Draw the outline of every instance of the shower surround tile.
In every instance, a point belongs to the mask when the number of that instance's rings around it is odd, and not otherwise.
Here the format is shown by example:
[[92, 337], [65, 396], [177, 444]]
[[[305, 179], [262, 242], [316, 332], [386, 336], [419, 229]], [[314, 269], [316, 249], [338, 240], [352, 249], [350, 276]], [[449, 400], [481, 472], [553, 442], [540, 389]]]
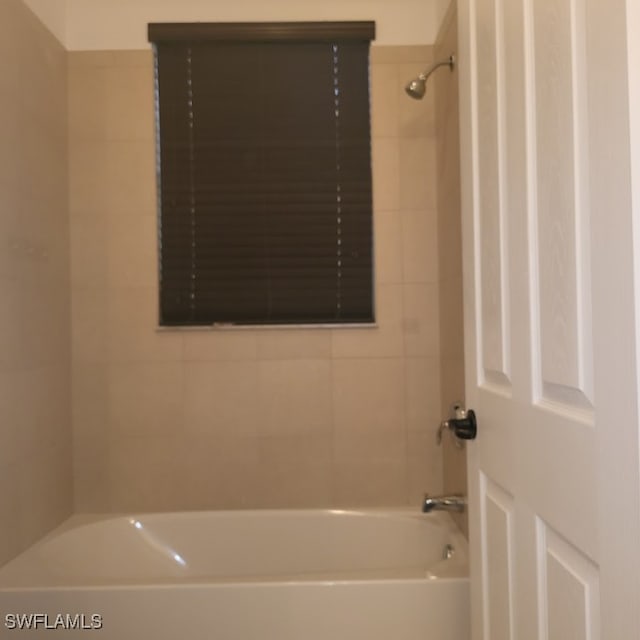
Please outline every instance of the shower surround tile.
[[[453, 72], [434, 75], [436, 101], [438, 180], [438, 215], [439, 271], [440, 345], [441, 413], [443, 417], [448, 415], [451, 403], [464, 400], [464, 368], [462, 302], [462, 279], [460, 173], [458, 95], [457, 70]], [[443, 482], [445, 491], [453, 493], [467, 493], [466, 456], [465, 449], [456, 448], [450, 438], [443, 438]], [[438, 59], [444, 59], [457, 50], [457, 24], [455, 3], [451, 4], [434, 49]], [[468, 531], [467, 514], [455, 514], [455, 519], [464, 533]]]
[[184, 364], [184, 379], [183, 404], [185, 432], [190, 435], [195, 434], [201, 436], [210, 435], [228, 437], [238, 436], [255, 438], [259, 435], [258, 426], [261, 415], [256, 402], [247, 400], [247, 398], [256, 398], [259, 392], [258, 373], [254, 362], [236, 361], [226, 362], [189, 362]]
[[[371, 58], [373, 190], [374, 203], [376, 327], [317, 329], [166, 330], [157, 328], [156, 203], [152, 56], [150, 51], [73, 52], [69, 54], [69, 141], [72, 243], [74, 394], [75, 482], [79, 488], [75, 506], [80, 510], [346, 506], [414, 503], [418, 494], [441, 491], [441, 467], [430, 444], [436, 428], [434, 403], [439, 389], [439, 369], [431, 367], [439, 310], [437, 295], [425, 287], [437, 287], [437, 251], [434, 104], [431, 97], [421, 102], [408, 100], [402, 89], [408, 72], [425, 68], [433, 58], [432, 47], [373, 47]], [[78, 375], [89, 375], [92, 367], [96, 378], [107, 375], [109, 388], [103, 425], [107, 445], [101, 444], [88, 410], [96, 387], [78, 381]], [[419, 454], [409, 450], [413, 430], [427, 434]], [[407, 286], [426, 299], [407, 303]], [[423, 456], [427, 471], [416, 472], [418, 456]]]
[[20, 0], [0, 1], [0, 201], [0, 293], [3, 299], [0, 311], [0, 381], [3, 385], [0, 400], [0, 503], [0, 566], [69, 516], [73, 507], [71, 415], [70, 310], [67, 138], [67, 53]]

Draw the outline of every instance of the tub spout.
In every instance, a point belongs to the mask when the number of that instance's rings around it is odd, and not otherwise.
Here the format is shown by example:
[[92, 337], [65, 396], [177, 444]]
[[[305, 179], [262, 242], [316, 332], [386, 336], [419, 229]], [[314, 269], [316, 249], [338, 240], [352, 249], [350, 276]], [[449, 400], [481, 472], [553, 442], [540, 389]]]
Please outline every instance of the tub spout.
[[463, 512], [466, 507], [466, 497], [461, 495], [435, 496], [430, 496], [426, 493], [422, 507], [422, 513], [429, 513], [433, 511]]

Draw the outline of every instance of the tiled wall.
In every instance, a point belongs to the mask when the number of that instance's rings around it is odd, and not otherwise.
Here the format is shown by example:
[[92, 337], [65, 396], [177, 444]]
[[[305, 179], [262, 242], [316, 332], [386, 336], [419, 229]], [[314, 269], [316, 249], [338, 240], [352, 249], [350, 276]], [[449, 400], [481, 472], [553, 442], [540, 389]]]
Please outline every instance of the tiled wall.
[[[433, 75], [436, 100], [438, 188], [439, 295], [440, 312], [441, 380], [441, 412], [443, 417], [447, 415], [452, 402], [464, 400], [464, 371], [461, 234], [459, 124], [458, 101], [458, 73], [438, 73]], [[454, 493], [467, 494], [466, 457], [465, 450], [456, 448], [449, 437], [443, 440], [444, 472], [444, 491]], [[454, 0], [444, 21], [435, 49], [437, 59], [445, 59], [457, 52], [457, 33], [456, 10]], [[467, 532], [466, 514], [458, 518], [460, 527]]]
[[21, 0], [0, 1], [0, 416], [0, 564], [11, 558], [71, 513], [72, 503], [71, 428], [70, 411], [69, 252], [68, 239], [66, 111], [67, 107], [66, 52], [23, 4]]
[[374, 47], [372, 51], [372, 97], [377, 315], [378, 329], [195, 331], [157, 331], [156, 222], [152, 64], [150, 51], [69, 53], [69, 111], [73, 369], [73, 407], [76, 507], [80, 511], [352, 505], [417, 504], [424, 491], [439, 492], [442, 482], [442, 462], [433, 437], [440, 415], [439, 275], [437, 240], [434, 99], [410, 101], [401, 87], [432, 60], [431, 47]]

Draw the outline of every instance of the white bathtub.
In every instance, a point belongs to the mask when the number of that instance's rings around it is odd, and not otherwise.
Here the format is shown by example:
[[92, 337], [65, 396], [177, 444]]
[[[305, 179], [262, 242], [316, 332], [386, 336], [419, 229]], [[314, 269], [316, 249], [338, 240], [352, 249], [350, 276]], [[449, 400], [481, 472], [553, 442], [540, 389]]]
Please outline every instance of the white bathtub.
[[[359, 511], [281, 510], [273, 511], [204, 512], [107, 517], [74, 516], [46, 538], [0, 569], [0, 637], [21, 639], [47, 637], [57, 627], [66, 638], [95, 636], [101, 640], [123, 640], [145, 638], [179, 640], [469, 640], [469, 595], [466, 542], [446, 514], [425, 515], [407, 510], [365, 510]], [[451, 559], [442, 560], [448, 544], [454, 549]]]

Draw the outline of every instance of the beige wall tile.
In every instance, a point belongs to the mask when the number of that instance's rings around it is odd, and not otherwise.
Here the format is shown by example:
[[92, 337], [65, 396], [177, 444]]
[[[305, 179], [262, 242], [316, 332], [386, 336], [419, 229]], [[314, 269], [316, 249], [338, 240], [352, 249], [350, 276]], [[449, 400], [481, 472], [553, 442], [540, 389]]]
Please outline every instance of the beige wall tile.
[[23, 324], [24, 336], [29, 332], [31, 337], [23, 351], [23, 362], [28, 362], [27, 358], [33, 353], [31, 360], [35, 365], [52, 365], [57, 364], [64, 365], [68, 364], [71, 345], [69, 332], [70, 326], [70, 294], [68, 285], [49, 286], [46, 282], [30, 292], [37, 296], [37, 302], [29, 308], [37, 314]]
[[13, 463], [11, 464], [0, 464], [0, 511], [3, 515], [3, 523], [10, 523], [0, 526], [0, 563], [4, 563], [22, 551], [28, 543], [21, 538], [20, 527], [16, 524], [20, 522], [21, 509], [20, 504], [20, 496], [16, 486], [16, 480], [21, 463]]
[[[20, 70], [17, 94], [24, 108], [35, 117], [34, 124], [41, 121], [50, 135], [66, 137], [67, 86], [66, 65], [66, 53], [62, 45], [37, 21], [30, 20], [27, 32], [22, 34], [18, 51], [14, 51], [14, 56]], [[58, 167], [53, 166], [54, 171]]]
[[91, 288], [91, 289], [75, 287], [73, 293], [71, 315], [72, 337], [72, 358], [74, 363], [101, 362], [107, 362], [108, 334], [108, 299], [105, 290]]
[[184, 332], [183, 336], [184, 342], [184, 357], [186, 361], [206, 361], [253, 360], [257, 358], [258, 331], [244, 330], [198, 330]]
[[0, 465], [5, 466], [22, 462], [28, 458], [32, 445], [38, 434], [37, 409], [31, 401], [30, 385], [34, 376], [32, 370], [3, 372], [2, 379], [3, 386], [2, 393], [2, 433], [1, 437], [2, 451], [0, 455]]
[[396, 505], [406, 504], [407, 488], [407, 466], [405, 460], [398, 462], [350, 462], [346, 464], [334, 463], [333, 473], [334, 479], [334, 502], [336, 506], [347, 507], [358, 507]]
[[[42, 368], [27, 368], [3, 372], [2, 381], [4, 386], [1, 399], [4, 404], [1, 408], [2, 424], [0, 439], [2, 450], [0, 457], [0, 465], [26, 462], [36, 447], [52, 445], [60, 440], [70, 442], [69, 423], [69, 382], [67, 376], [57, 382], [54, 376], [63, 377], [67, 367], [46, 367]], [[64, 413], [64, 424], [59, 423], [60, 413]], [[48, 412], [50, 408], [52, 415], [49, 420]], [[50, 407], [46, 403], [53, 399]], [[6, 490], [11, 487], [2, 487]]]
[[384, 45], [380, 46], [374, 44], [371, 48], [371, 60], [372, 64], [377, 64], [381, 63], [388, 64], [399, 64], [415, 62], [420, 63], [424, 60], [429, 60], [433, 55], [433, 47], [429, 45], [393, 46]]
[[68, 54], [68, 66], [71, 68], [83, 68], [90, 72], [92, 68], [109, 67], [145, 67], [150, 68], [153, 64], [153, 54], [151, 48], [147, 50], [98, 50], [70, 51]]
[[[35, 173], [31, 173], [25, 180], [21, 190], [13, 194], [14, 215], [12, 229], [15, 234], [20, 234], [34, 245], [34, 250], [43, 249], [49, 252], [61, 246], [68, 244], [68, 230], [67, 225], [68, 203], [66, 193], [66, 171], [60, 174], [59, 169], [51, 169], [49, 184], [43, 185], [36, 179]], [[51, 162], [59, 163], [59, 157], [66, 157], [66, 145], [60, 144], [54, 141], [48, 151], [51, 155]], [[36, 259], [38, 251], [34, 251], [31, 257]], [[68, 280], [68, 274], [65, 274], [64, 282]], [[57, 278], [63, 274], [56, 273]], [[64, 256], [68, 262], [68, 254]], [[45, 276], [50, 275], [45, 272]]]
[[407, 442], [405, 433], [393, 431], [354, 432], [349, 430], [336, 430], [333, 439], [333, 458], [337, 465], [347, 465], [351, 463], [394, 464], [401, 464], [406, 460], [407, 452]]
[[[456, 172], [459, 168], [459, 154], [456, 149], [459, 145], [459, 137], [456, 129], [455, 136], [451, 135], [443, 148], [439, 153], [438, 178], [438, 189], [451, 203], [447, 208], [451, 208], [455, 203], [459, 209], [460, 195], [460, 176]], [[447, 120], [452, 119], [453, 114], [447, 114]], [[459, 120], [456, 119], [453, 123], [457, 126]], [[457, 116], [457, 111], [453, 113]]]
[[214, 363], [190, 362], [184, 364], [184, 420], [186, 433], [210, 437], [257, 437], [264, 419], [258, 408], [258, 373], [253, 362], [218, 362]]
[[[48, 344], [46, 339], [51, 337], [51, 332], [44, 325], [44, 320], [36, 315], [39, 311], [43, 311], [44, 306], [43, 301], [39, 299], [39, 294], [51, 300], [51, 293], [42, 287], [17, 281], [4, 281], [3, 286], [4, 308], [0, 313], [0, 326], [7, 331], [0, 338], [0, 343], [4, 347], [2, 357], [5, 367], [10, 370], [19, 370], [36, 367], [42, 363], [45, 354], [41, 353], [38, 347], [42, 345], [48, 350], [56, 346], [55, 344]], [[44, 333], [38, 333], [41, 326]]]
[[8, 89], [5, 93], [0, 93], [0, 106], [3, 116], [0, 120], [0, 137], [3, 141], [3, 151], [0, 155], [0, 173], [4, 185], [17, 195], [24, 179], [24, 159], [15, 151], [21, 148], [22, 142], [22, 128], [15, 124], [21, 122], [24, 112], [22, 106], [13, 97]]
[[259, 439], [255, 437], [225, 436], [202, 434], [194, 435], [190, 434], [184, 445], [184, 468], [182, 472], [184, 491], [179, 503], [181, 509], [248, 509], [257, 508], [263, 505]]
[[466, 458], [466, 444], [461, 447], [456, 446], [451, 438], [443, 438], [444, 462], [444, 482], [445, 490], [452, 493], [466, 493], [467, 489]]
[[149, 48], [144, 50], [118, 50], [110, 52], [111, 58], [111, 65], [124, 68], [137, 67], [152, 68], [153, 64], [153, 52], [149, 44]]
[[0, 279], [0, 285], [3, 297], [3, 303], [0, 307], [0, 369], [11, 372], [14, 368], [19, 357], [19, 352], [15, 344], [15, 336], [20, 331], [19, 319], [16, 307], [16, 301], [19, 294], [20, 285], [12, 279], [4, 277]]
[[420, 505], [424, 494], [439, 495], [443, 490], [443, 459], [442, 448], [437, 446], [434, 433], [423, 431], [409, 431], [408, 436], [408, 504]]
[[[16, 387], [20, 386], [20, 378], [12, 373], [0, 370], [0, 423], [2, 427], [0, 431], [0, 472], [21, 457], [23, 453], [19, 415], [22, 408], [18, 402], [11, 402], [12, 398], [17, 398]], [[8, 492], [4, 492], [6, 495], [3, 499], [3, 492], [0, 491], [0, 500], [9, 501]], [[0, 526], [0, 536], [3, 529]]]
[[309, 437], [298, 435], [264, 437], [259, 439], [259, 462], [260, 466], [259, 485], [260, 489], [257, 493], [258, 506], [265, 508], [325, 507], [332, 505], [331, 444], [330, 436], [316, 435]]
[[183, 336], [179, 331], [166, 332], [154, 330], [158, 322], [158, 299], [157, 286], [151, 287], [119, 287], [108, 290], [109, 306], [107, 317], [107, 337], [108, 361], [113, 362], [178, 362], [182, 360], [183, 352]]
[[399, 110], [401, 97], [397, 91], [398, 81], [398, 69], [396, 64], [372, 64], [370, 70], [371, 133], [372, 138], [397, 138], [399, 133]]
[[21, 42], [25, 37], [25, 9], [20, 0], [6, 0], [0, 4], [0, 24], [6, 26], [3, 30], [3, 36], [0, 40], [0, 90], [15, 92], [20, 85], [20, 69], [15, 63], [16, 53], [21, 46]]
[[64, 442], [52, 447], [42, 447], [32, 451], [30, 457], [17, 467], [12, 486], [17, 489], [19, 497], [17, 522], [11, 523], [11, 526], [19, 526], [21, 546], [28, 546], [58, 524], [71, 513], [72, 505], [72, 481], [71, 448], [64, 448]]
[[336, 504], [345, 506], [399, 504], [405, 504], [407, 499], [407, 445], [405, 432], [374, 431], [357, 433], [337, 430], [334, 439], [334, 499]]
[[400, 210], [400, 186], [401, 180], [400, 171], [401, 159], [398, 139], [392, 138], [380, 138], [372, 140], [372, 179], [373, 201], [374, 211], [379, 212]]
[[144, 436], [148, 438], [158, 438], [180, 434], [184, 432], [183, 413], [183, 363], [126, 364], [110, 364], [108, 371], [109, 409], [109, 428], [112, 432], [128, 436]]
[[153, 143], [155, 139], [154, 100], [154, 77], [153, 68], [150, 64], [143, 66], [135, 66], [123, 65], [107, 68], [105, 81], [107, 109], [106, 118], [106, 134], [109, 140], [143, 140]]
[[[67, 172], [66, 163], [61, 162], [61, 158], [65, 158], [67, 153], [66, 142], [66, 123], [62, 124], [59, 132], [53, 132], [41, 121], [36, 120], [34, 114], [32, 124], [21, 131], [20, 146], [20, 153], [14, 156], [14, 161], [20, 169], [20, 179], [18, 184], [22, 189], [24, 194], [30, 194], [31, 202], [38, 201], [49, 206], [51, 202], [59, 202], [66, 206], [66, 192]], [[42, 221], [47, 221], [46, 210], [42, 217]], [[63, 211], [66, 219], [66, 210]]]
[[10, 250], [11, 240], [19, 218], [19, 212], [21, 199], [17, 191], [12, 189], [4, 182], [2, 174], [0, 172], [0, 211], [4, 212], [0, 218], [0, 236], [2, 244], [2, 251], [0, 251], [0, 278], [6, 278], [11, 279], [15, 274], [14, 262], [11, 257], [12, 251]]
[[157, 236], [157, 219], [155, 214], [146, 214], [132, 215], [125, 212], [122, 216], [115, 212], [108, 217], [108, 241], [110, 249], [108, 263], [108, 284], [112, 287], [151, 287], [156, 285], [158, 281]]
[[113, 214], [143, 215], [147, 216], [155, 214], [157, 209], [156, 196], [156, 182], [155, 149], [152, 141], [127, 140], [120, 142], [113, 141], [108, 143], [106, 147], [106, 184], [105, 203], [108, 210]]
[[111, 508], [109, 489], [109, 446], [107, 429], [100, 437], [87, 437], [81, 435], [74, 438], [73, 455], [74, 483], [74, 510], [79, 512], [98, 513], [109, 512]]
[[447, 214], [439, 216], [438, 233], [438, 240], [440, 245], [443, 249], [440, 256], [440, 277], [444, 281], [462, 277], [462, 244], [461, 221], [461, 213], [458, 196], [450, 196], [443, 193], [443, 199], [445, 204], [440, 206], [446, 206], [448, 210]]
[[405, 284], [403, 288], [404, 318], [404, 330], [405, 352], [413, 356], [438, 356], [440, 351], [439, 316], [439, 293], [437, 284]]
[[454, 358], [463, 359], [464, 355], [463, 334], [463, 312], [462, 289], [462, 278], [456, 278], [451, 280], [443, 281], [440, 288], [440, 325], [441, 353], [444, 358]]
[[166, 435], [152, 435], [144, 437], [115, 436], [111, 438], [109, 449], [109, 501], [113, 508], [125, 511], [152, 511], [181, 510], [185, 494], [186, 479], [184, 475], [184, 442], [182, 436]]
[[331, 367], [329, 360], [315, 360], [262, 361], [258, 363], [258, 392], [257, 403], [260, 422], [259, 427], [262, 436], [275, 436], [330, 433], [332, 423]]
[[[443, 490], [448, 493], [457, 493], [466, 495], [468, 491], [467, 480], [467, 469], [466, 444], [461, 449], [454, 446], [450, 438], [443, 440], [444, 464]], [[468, 538], [468, 517], [466, 513], [461, 514], [453, 514], [454, 520], [463, 532]]]
[[[107, 96], [108, 88], [106, 80], [107, 68], [94, 67], [89, 74], [86, 68], [70, 65], [68, 75], [68, 121], [70, 141], [74, 144], [84, 141], [103, 142], [107, 139]], [[70, 54], [70, 59], [74, 59], [74, 54]]]
[[373, 434], [381, 431], [398, 433], [401, 438], [405, 428], [404, 371], [402, 358], [375, 359], [371, 358], [354, 359], [336, 360], [333, 364], [333, 393], [334, 433]]
[[19, 424], [18, 445], [18, 459], [28, 458], [33, 452], [41, 448], [57, 446], [65, 442], [70, 445], [71, 439], [70, 408], [70, 391], [69, 368], [66, 363], [57, 365], [26, 369], [13, 372], [11, 389], [13, 394], [14, 408], [13, 418]]
[[465, 381], [464, 360], [461, 358], [441, 358], [440, 370], [442, 402], [443, 412], [447, 411], [452, 404], [457, 401], [464, 401], [465, 397]]
[[81, 217], [74, 217], [70, 224], [71, 254], [71, 282], [73, 287], [88, 288], [98, 288], [103, 289], [107, 286], [109, 269], [108, 258], [108, 226], [105, 217], [97, 215], [86, 215]]
[[403, 282], [403, 253], [402, 236], [400, 216], [395, 212], [381, 212], [376, 214], [374, 219], [375, 265], [375, 280], [378, 285], [385, 284], [395, 284]]
[[403, 277], [405, 283], [437, 283], [439, 279], [439, 255], [441, 245], [438, 244], [438, 216], [435, 210], [422, 209], [417, 211], [404, 211], [401, 216], [402, 238]]
[[[71, 220], [78, 216], [94, 215], [98, 212], [104, 212], [107, 208], [107, 197], [111, 188], [107, 173], [108, 163], [108, 147], [87, 141], [78, 142], [72, 141], [69, 148], [69, 209]], [[71, 131], [72, 136], [74, 130], [72, 126]]]
[[405, 359], [405, 395], [407, 428], [412, 431], [429, 432], [435, 435], [438, 426], [443, 418], [441, 407], [440, 374], [440, 361], [437, 357], [423, 358], [412, 358]]
[[331, 332], [325, 329], [316, 330], [310, 329], [291, 330], [283, 329], [257, 331], [257, 358], [263, 360], [277, 360], [330, 358], [332, 346]]
[[74, 439], [78, 438], [87, 441], [95, 441], [108, 438], [109, 402], [108, 367], [107, 363], [75, 363], [72, 370], [72, 412]]
[[425, 209], [435, 210], [437, 202], [437, 187], [435, 178], [436, 172], [436, 147], [434, 139], [425, 137], [423, 138], [402, 138], [399, 142], [399, 166], [400, 208], [404, 211], [415, 211]]
[[68, 52], [68, 65], [70, 69], [74, 69], [78, 68], [90, 73], [93, 69], [112, 66], [115, 64], [115, 56], [117, 52], [111, 51], [98, 50], [96, 51], [72, 51]]
[[75, 511], [96, 513], [109, 511], [111, 507], [109, 500], [109, 480], [108, 473], [109, 451], [109, 390], [106, 364], [77, 364], [73, 369], [72, 415], [73, 419], [73, 458], [74, 506]]

